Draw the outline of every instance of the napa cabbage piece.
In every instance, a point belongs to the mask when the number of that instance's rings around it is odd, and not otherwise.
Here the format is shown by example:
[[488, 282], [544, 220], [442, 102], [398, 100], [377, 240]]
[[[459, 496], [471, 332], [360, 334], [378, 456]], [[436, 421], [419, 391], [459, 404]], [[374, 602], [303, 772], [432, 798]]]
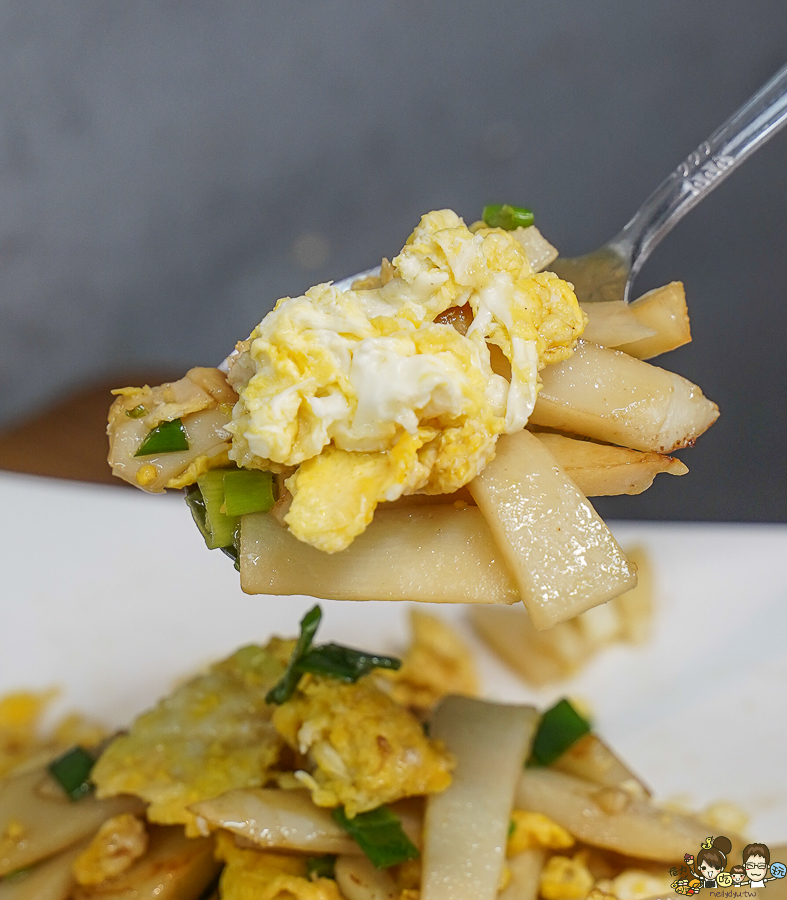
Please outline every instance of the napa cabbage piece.
[[272, 709], [264, 698], [281, 676], [293, 643], [274, 640], [267, 647], [247, 646], [182, 686], [134, 721], [128, 733], [117, 737], [102, 754], [91, 773], [99, 798], [128, 793], [142, 798], [150, 804], [147, 815], [150, 822], [184, 825], [189, 836], [201, 833], [189, 805], [232, 789], [262, 786], [272, 766], [278, 761], [283, 743], [271, 722]]

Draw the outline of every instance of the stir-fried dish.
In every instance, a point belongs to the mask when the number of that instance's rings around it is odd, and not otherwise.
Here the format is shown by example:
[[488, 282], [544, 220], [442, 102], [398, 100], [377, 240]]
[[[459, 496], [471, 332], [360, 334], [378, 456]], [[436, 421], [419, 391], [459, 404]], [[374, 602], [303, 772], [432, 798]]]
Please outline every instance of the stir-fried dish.
[[377, 274], [342, 291], [332, 284], [317, 285], [298, 298], [284, 298], [231, 353], [222, 369], [192, 368], [182, 380], [157, 387], [121, 388], [109, 416], [110, 463], [115, 474], [150, 493], [182, 488], [207, 545], [234, 558], [244, 591], [348, 599], [390, 599], [509, 604], [523, 600], [536, 629], [547, 628], [631, 589], [636, 572], [585, 496], [642, 492], [659, 472], [683, 474], [687, 468], [667, 454], [693, 443], [719, 413], [691, 382], [643, 360], [690, 340], [683, 288], [674, 283], [631, 304], [579, 304], [570, 284], [546, 270], [558, 252], [538, 233], [527, 210], [492, 207], [470, 228], [450, 209], [425, 214], [400, 253]]
[[148, 900], [198, 900], [209, 897], [224, 900], [464, 900], [583, 900], [587, 896], [635, 900], [668, 891], [671, 866], [706, 839], [711, 825], [699, 818], [658, 807], [645, 783], [594, 733], [588, 719], [567, 699], [544, 711], [479, 699], [475, 664], [462, 638], [446, 623], [426, 613], [414, 613], [415, 639], [402, 659], [318, 641], [319, 606], [302, 618], [300, 636], [245, 647], [182, 684], [110, 739], [80, 722], [77, 745], [63, 751], [59, 740], [35, 738], [33, 696], [8, 698], [0, 708], [0, 737], [17, 734], [15, 754], [0, 781], [0, 900]]

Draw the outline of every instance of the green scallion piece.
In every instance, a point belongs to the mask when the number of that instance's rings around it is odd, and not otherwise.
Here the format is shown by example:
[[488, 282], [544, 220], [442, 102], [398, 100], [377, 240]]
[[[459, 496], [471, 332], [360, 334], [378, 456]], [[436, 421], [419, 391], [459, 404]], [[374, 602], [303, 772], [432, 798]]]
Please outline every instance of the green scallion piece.
[[202, 494], [197, 485], [195, 484], [186, 489], [185, 498], [187, 505], [191, 512], [194, 521], [207, 543], [209, 541], [211, 532], [206, 519], [206, 508]]
[[282, 677], [266, 696], [266, 703], [279, 705], [285, 702], [293, 693], [301, 676], [300, 672], [296, 668], [298, 662], [310, 649], [317, 629], [321, 619], [321, 608], [316, 604], [303, 618], [300, 623], [300, 635], [288, 662], [287, 667]]
[[200, 475], [197, 480], [197, 485], [201, 493], [205, 509], [205, 526], [210, 535], [206, 537], [206, 544], [211, 550], [233, 546], [235, 542], [235, 536], [239, 523], [239, 517], [225, 514], [224, 509], [225, 492], [224, 487], [224, 477], [226, 469], [213, 469]]
[[256, 471], [238, 468], [234, 470], [224, 470], [224, 510], [227, 515], [234, 516], [239, 516], [255, 512], [268, 512], [273, 506], [275, 502], [272, 472]]
[[574, 743], [591, 730], [591, 724], [579, 714], [567, 699], [563, 699], [542, 715], [534, 740], [528, 766], [549, 766], [571, 747]]
[[335, 878], [335, 867], [336, 855], [322, 855], [324, 856], [307, 857], [306, 862], [306, 869], [307, 877], [311, 880], [315, 880], [318, 878]]
[[234, 568], [240, 573], [239, 535], [236, 531], [235, 543], [232, 545], [219, 548], [221, 552], [233, 560]]
[[76, 746], [49, 764], [48, 771], [72, 801], [77, 801], [92, 790], [92, 784], [89, 776], [95, 762], [94, 757], [80, 746]]
[[342, 807], [333, 808], [332, 814], [334, 819], [355, 841], [376, 868], [383, 869], [410, 860], [417, 859], [420, 855], [418, 850], [405, 833], [398, 817], [387, 806], [381, 806], [368, 812], [358, 814], [351, 819], [347, 817]]
[[0, 876], [0, 884], [9, 884], [24, 881], [33, 870], [35, 868], [35, 864], [12, 871], [4, 876]]
[[297, 671], [329, 676], [348, 683], [353, 683], [376, 668], [399, 669], [402, 661], [394, 657], [372, 655], [352, 648], [332, 643], [313, 648], [294, 665]]
[[528, 227], [534, 224], [534, 215], [532, 211], [524, 207], [512, 206], [508, 204], [494, 204], [483, 207], [483, 220], [488, 226], [502, 228], [506, 230], [513, 230], [519, 227]]
[[171, 421], [163, 422], [151, 430], [142, 442], [133, 456], [137, 457], [181, 451], [189, 449], [188, 439], [182, 422], [179, 418]]
[[144, 405], [139, 405], [129, 410], [126, 410], [126, 416], [133, 419], [144, 417], [148, 411]]

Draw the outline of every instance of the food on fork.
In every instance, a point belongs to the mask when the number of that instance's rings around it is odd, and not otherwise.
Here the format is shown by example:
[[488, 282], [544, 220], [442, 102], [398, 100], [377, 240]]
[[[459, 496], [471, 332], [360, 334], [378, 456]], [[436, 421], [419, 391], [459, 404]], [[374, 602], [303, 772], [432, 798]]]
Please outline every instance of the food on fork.
[[[714, 421], [719, 411], [691, 382], [613, 347], [630, 345], [645, 354], [685, 341], [687, 329], [659, 340], [658, 325], [681, 300], [676, 294], [624, 310], [581, 309], [570, 284], [544, 269], [557, 254], [533, 226], [530, 212], [505, 206], [485, 208], [485, 220], [469, 227], [450, 209], [425, 214], [399, 255], [383, 263], [380, 274], [343, 291], [330, 284], [317, 285], [300, 297], [282, 299], [227, 359], [227, 371], [194, 368], [178, 382], [154, 388], [122, 388], [109, 414], [110, 463], [116, 475], [152, 493], [186, 487], [189, 505], [209, 547], [223, 549], [237, 561], [243, 589], [251, 593], [304, 593], [322, 597], [506, 603], [523, 600], [537, 628], [549, 627], [629, 590], [637, 579], [633, 568], [582, 492], [583, 482], [595, 493], [635, 493], [645, 489], [658, 471], [681, 474], [686, 467], [665, 455], [690, 444]], [[589, 319], [595, 343], [581, 340]], [[582, 458], [569, 476], [561, 463]]]

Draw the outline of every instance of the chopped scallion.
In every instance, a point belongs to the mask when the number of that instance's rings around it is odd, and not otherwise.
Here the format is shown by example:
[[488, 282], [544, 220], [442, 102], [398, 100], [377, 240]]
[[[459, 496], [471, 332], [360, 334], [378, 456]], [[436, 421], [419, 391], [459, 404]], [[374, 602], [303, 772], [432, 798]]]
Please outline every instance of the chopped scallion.
[[342, 807], [333, 808], [332, 814], [335, 821], [354, 838], [360, 848], [376, 868], [383, 869], [410, 860], [417, 859], [420, 855], [418, 850], [405, 833], [398, 817], [387, 806], [381, 806], [373, 810], [358, 814], [351, 819], [345, 813]]
[[327, 676], [349, 683], [353, 683], [376, 668], [398, 669], [401, 665], [401, 661], [393, 657], [379, 656], [333, 643], [312, 647], [312, 643], [321, 618], [320, 606], [315, 606], [302, 618], [300, 636], [288, 662], [284, 675], [266, 697], [266, 702], [280, 704], [286, 701], [292, 694], [302, 673], [309, 673]]
[[186, 490], [185, 499], [193, 517], [194, 521], [207, 543], [210, 539], [211, 533], [206, 518], [206, 509], [203, 497], [199, 488], [196, 484], [191, 486]]
[[590, 723], [578, 713], [567, 699], [563, 699], [542, 715], [534, 740], [528, 766], [549, 766], [570, 748], [574, 743], [591, 730]]
[[531, 210], [523, 207], [513, 206], [506, 204], [492, 204], [484, 207], [482, 217], [487, 226], [501, 228], [507, 230], [513, 230], [519, 227], [528, 227], [534, 224], [534, 215]]
[[72, 801], [78, 800], [92, 790], [92, 784], [89, 776], [95, 762], [94, 757], [80, 746], [76, 746], [49, 764], [48, 771]]
[[224, 510], [227, 515], [238, 516], [255, 512], [267, 512], [272, 508], [275, 502], [273, 486], [273, 476], [271, 472], [257, 471], [238, 468], [234, 470], [224, 470]]
[[238, 545], [238, 535], [236, 531], [236, 537], [233, 545], [219, 548], [226, 556], [233, 560], [235, 570], [240, 572], [240, 557]]
[[311, 880], [315, 880], [318, 878], [335, 878], [335, 867], [336, 855], [322, 855], [324, 856], [307, 857], [306, 862], [306, 867], [307, 877]]
[[126, 410], [126, 416], [133, 419], [144, 417], [148, 411], [144, 405], [139, 405], [129, 410]]
[[300, 672], [296, 668], [297, 664], [310, 648], [321, 619], [321, 608], [316, 604], [303, 618], [300, 623], [300, 635], [288, 662], [287, 667], [281, 679], [266, 695], [266, 702], [279, 705], [285, 702], [292, 694], [301, 676]]
[[376, 668], [399, 669], [402, 663], [398, 658], [374, 655], [340, 645], [330, 643], [312, 649], [295, 664], [297, 671], [324, 675], [352, 683]]
[[137, 457], [181, 451], [189, 449], [188, 439], [181, 419], [163, 422], [151, 430], [142, 442], [133, 456]]
[[200, 475], [197, 480], [197, 484], [202, 496], [205, 508], [205, 526], [210, 535], [206, 537], [207, 546], [211, 549], [215, 549], [229, 547], [234, 545], [236, 532], [239, 525], [239, 517], [227, 515], [223, 512], [224, 502], [224, 469], [213, 469]]

